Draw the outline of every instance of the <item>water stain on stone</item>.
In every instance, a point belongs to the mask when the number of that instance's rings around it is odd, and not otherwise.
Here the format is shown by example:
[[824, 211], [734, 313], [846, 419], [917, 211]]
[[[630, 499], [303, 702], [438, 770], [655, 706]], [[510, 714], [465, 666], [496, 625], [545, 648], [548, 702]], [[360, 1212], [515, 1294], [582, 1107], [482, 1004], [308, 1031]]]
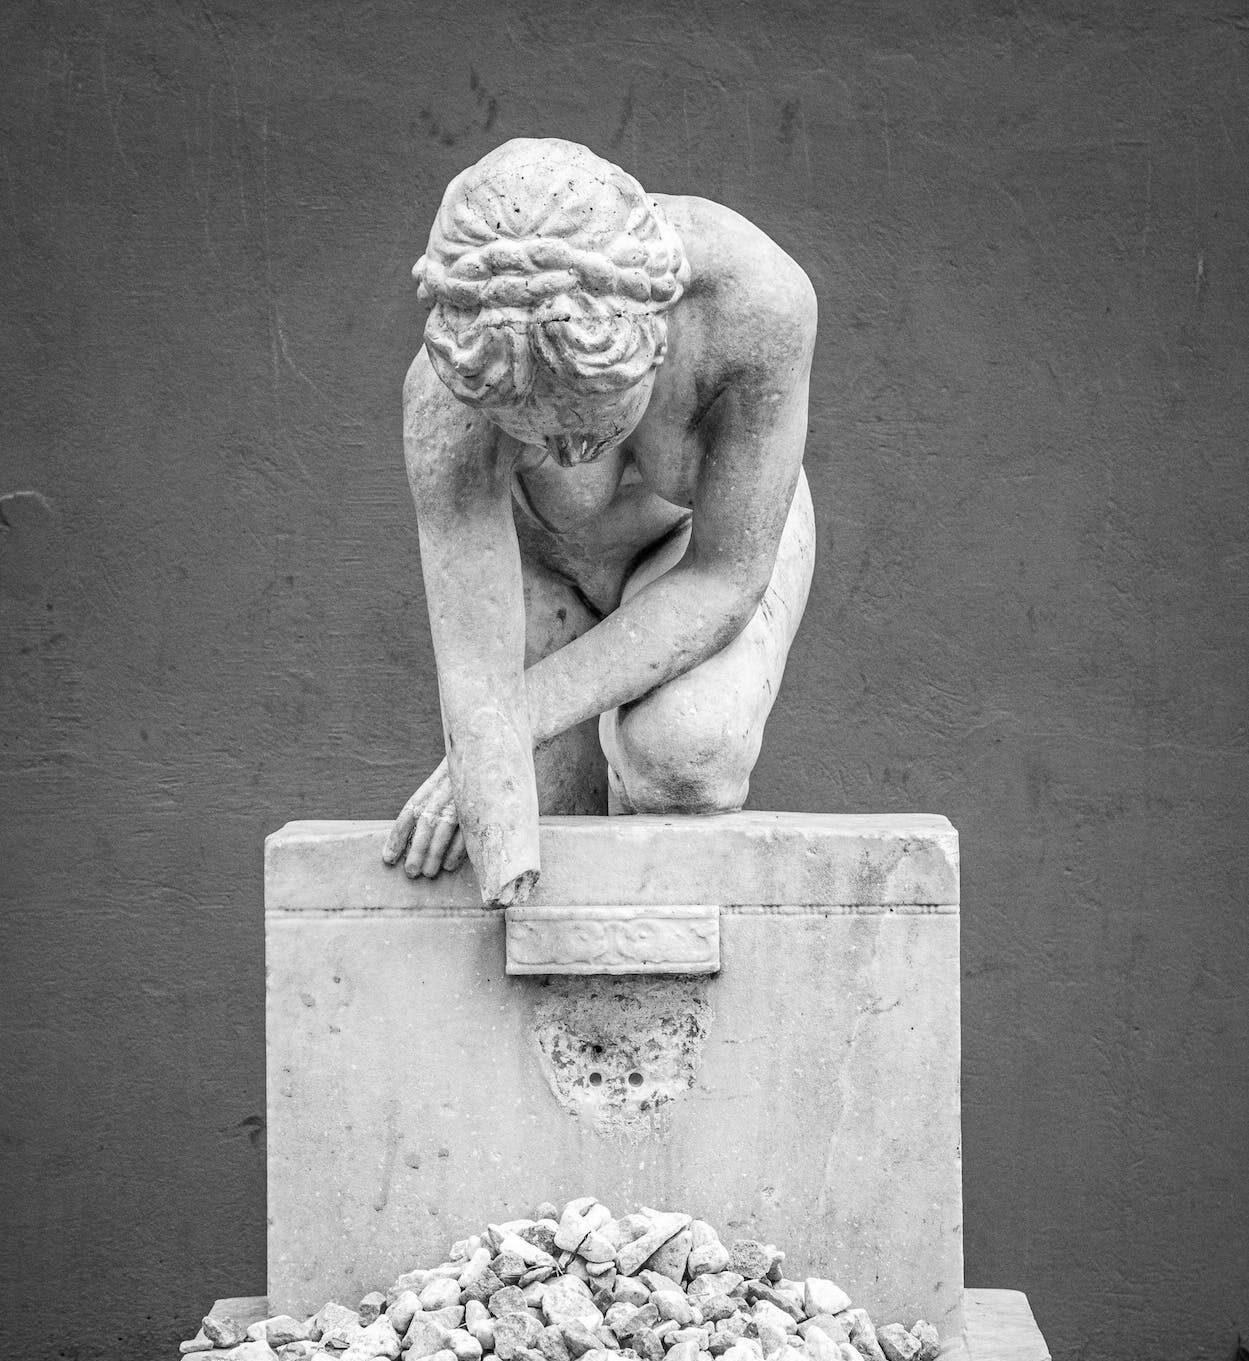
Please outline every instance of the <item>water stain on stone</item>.
[[48, 579], [60, 564], [63, 544], [60, 518], [51, 501], [38, 491], [18, 491], [0, 495], [0, 594], [11, 597], [30, 598], [37, 596]]
[[709, 981], [706, 977], [570, 976], [550, 979], [535, 1001], [532, 1032], [542, 1072], [559, 1105], [599, 1134], [631, 1141], [666, 1135], [672, 1103], [694, 1087], [712, 1014], [707, 994]]

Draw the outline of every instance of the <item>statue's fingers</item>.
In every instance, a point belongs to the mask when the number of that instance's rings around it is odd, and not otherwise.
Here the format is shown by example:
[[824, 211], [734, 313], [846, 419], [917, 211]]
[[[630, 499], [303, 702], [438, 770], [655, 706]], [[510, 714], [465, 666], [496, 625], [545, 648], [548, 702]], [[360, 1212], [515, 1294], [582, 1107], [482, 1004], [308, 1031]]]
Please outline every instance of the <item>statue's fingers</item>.
[[425, 877], [434, 878], [442, 870], [445, 853], [459, 825], [453, 805], [443, 811], [430, 839], [429, 845], [420, 871]]
[[417, 818], [405, 861], [405, 872], [412, 878], [419, 877], [434, 833], [439, 824], [438, 809], [426, 802], [421, 808]]
[[415, 797], [406, 803], [390, 829], [383, 847], [382, 856], [385, 863], [393, 866], [402, 856], [412, 835], [416, 820]]
[[449, 872], [458, 869], [466, 857], [466, 845], [463, 830], [457, 823], [453, 836], [443, 859], [443, 869]]

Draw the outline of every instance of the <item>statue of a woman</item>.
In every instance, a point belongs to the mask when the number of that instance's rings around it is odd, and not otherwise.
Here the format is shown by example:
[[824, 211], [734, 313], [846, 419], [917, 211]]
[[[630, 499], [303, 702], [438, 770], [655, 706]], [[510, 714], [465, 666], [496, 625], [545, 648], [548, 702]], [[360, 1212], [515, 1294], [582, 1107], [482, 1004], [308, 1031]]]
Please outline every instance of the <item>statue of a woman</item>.
[[385, 842], [384, 859], [430, 877], [470, 856], [487, 903], [522, 902], [539, 872], [538, 815], [544, 813], [722, 812], [741, 808], [811, 579], [814, 539], [811, 503], [802, 465], [817, 302], [805, 273], [768, 237], [730, 209], [698, 198], [647, 195], [631, 176], [575, 143], [524, 139], [507, 142], [450, 183], [415, 275], [431, 312], [404, 387], [404, 435], [442, 703], [447, 758], [405, 805]]

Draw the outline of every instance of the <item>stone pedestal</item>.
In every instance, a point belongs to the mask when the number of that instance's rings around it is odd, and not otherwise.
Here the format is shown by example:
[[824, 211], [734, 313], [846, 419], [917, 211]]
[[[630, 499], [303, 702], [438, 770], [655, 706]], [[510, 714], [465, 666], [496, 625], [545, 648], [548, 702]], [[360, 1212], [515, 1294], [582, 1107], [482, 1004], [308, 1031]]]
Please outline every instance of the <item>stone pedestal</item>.
[[962, 1331], [957, 835], [944, 818], [742, 814], [712, 818], [545, 819], [542, 832], [543, 879], [529, 906], [512, 920], [481, 907], [471, 872], [415, 883], [380, 862], [385, 823], [290, 823], [266, 847], [269, 1237], [268, 1295], [274, 1309], [300, 1314], [332, 1298], [351, 1304], [408, 1268], [440, 1261], [454, 1239], [531, 1210], [537, 1202], [593, 1194], [621, 1213], [639, 1204], [685, 1210], [718, 1226], [723, 1236], [768, 1239], [788, 1250], [787, 1275], [831, 1275], [880, 1322], [929, 1318], [952, 1340]]

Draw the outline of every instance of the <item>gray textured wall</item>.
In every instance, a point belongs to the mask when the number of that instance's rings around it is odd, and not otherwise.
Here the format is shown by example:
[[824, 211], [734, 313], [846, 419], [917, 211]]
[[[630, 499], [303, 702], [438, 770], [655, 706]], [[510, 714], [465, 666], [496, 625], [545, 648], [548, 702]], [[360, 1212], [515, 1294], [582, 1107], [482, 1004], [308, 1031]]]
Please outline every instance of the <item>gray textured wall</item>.
[[0, 588], [3, 953], [4, 1352], [25, 1358], [160, 1355], [211, 1298], [261, 1287], [264, 1237], [261, 836], [291, 815], [388, 816], [441, 753], [414, 531], [398, 445], [398, 389], [420, 321], [409, 273], [448, 177], [506, 136], [540, 132], [582, 139], [662, 190], [704, 193], [756, 219], [807, 267], [822, 301], [808, 462], [823, 542], [814, 591], [754, 787], [755, 807], [946, 812], [964, 837], [966, 1274], [973, 1283], [1027, 1288], [1057, 1358], [1229, 1357], [1247, 1303], [1246, 855], [1246, 523], [1249, 21], [1225, 2], [1156, 4], [559, 2], [525, 4], [9, 3], [2, 16]]

